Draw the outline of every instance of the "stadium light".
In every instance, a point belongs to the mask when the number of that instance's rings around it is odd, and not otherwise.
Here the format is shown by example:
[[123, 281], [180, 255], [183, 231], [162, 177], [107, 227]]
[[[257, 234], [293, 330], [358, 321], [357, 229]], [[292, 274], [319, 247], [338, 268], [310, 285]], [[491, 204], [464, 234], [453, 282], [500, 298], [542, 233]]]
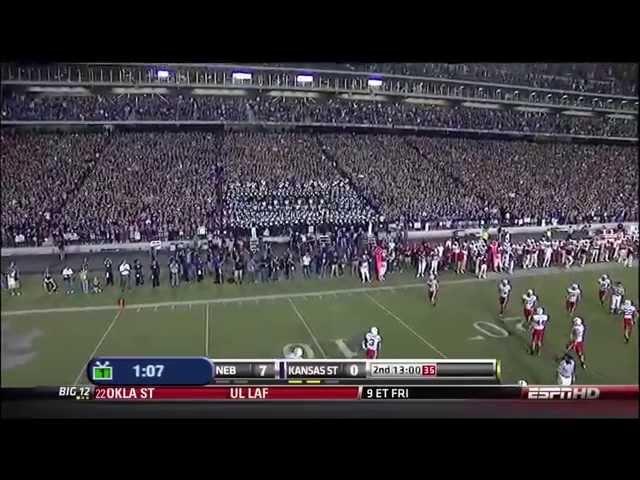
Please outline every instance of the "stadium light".
[[378, 79], [368, 79], [368, 86], [371, 87], [381, 87], [382, 85], [382, 80]]
[[233, 72], [232, 75], [233, 80], [237, 80], [242, 81], [247, 80], [251, 80], [252, 76], [250, 73], [242, 72]]
[[165, 79], [169, 78], [169, 72], [165, 70], [158, 70], [157, 75], [158, 79]]
[[309, 83], [313, 83], [313, 77], [310, 75], [297, 75], [296, 80], [297, 83], [305, 84]]

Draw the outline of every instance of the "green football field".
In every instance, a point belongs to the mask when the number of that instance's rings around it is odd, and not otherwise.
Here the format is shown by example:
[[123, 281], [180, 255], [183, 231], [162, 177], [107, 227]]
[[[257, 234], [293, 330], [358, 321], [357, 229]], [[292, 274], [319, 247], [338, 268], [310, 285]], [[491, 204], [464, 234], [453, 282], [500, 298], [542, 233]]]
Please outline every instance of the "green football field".
[[[382, 358], [495, 358], [501, 360], [503, 382], [510, 383], [524, 378], [528, 383], [554, 384], [557, 361], [568, 339], [571, 322], [564, 310], [564, 294], [569, 283], [579, 282], [585, 295], [576, 312], [584, 318], [587, 326], [586, 349], [588, 369], [578, 371], [578, 382], [623, 384], [638, 382], [638, 338], [636, 329], [629, 344], [624, 344], [621, 317], [610, 315], [598, 302], [596, 280], [603, 272], [624, 283], [628, 298], [638, 304], [638, 269], [598, 264], [566, 271], [558, 269], [518, 271], [514, 277], [511, 304], [503, 320], [497, 316], [497, 275], [483, 281], [446, 273], [442, 275], [439, 301], [436, 308], [426, 304], [424, 290], [412, 274], [395, 273], [382, 285], [363, 286], [349, 275], [337, 279], [283, 281], [269, 284], [215, 285], [210, 280], [170, 290], [164, 277], [161, 288], [153, 290], [149, 284], [126, 293], [127, 308], [120, 312], [116, 307], [119, 290], [110, 287], [103, 295], [65, 294], [46, 295], [42, 290], [40, 276], [23, 277], [23, 296], [11, 297], [2, 290], [2, 386], [29, 386], [86, 383], [85, 364], [94, 356], [134, 355], [139, 356], [206, 355], [212, 358], [277, 358], [298, 344], [314, 358], [342, 358], [363, 355], [359, 345], [363, 334], [375, 324], [383, 337]], [[527, 288], [534, 288], [551, 317], [541, 357], [528, 355], [528, 334], [522, 324], [520, 298]]]

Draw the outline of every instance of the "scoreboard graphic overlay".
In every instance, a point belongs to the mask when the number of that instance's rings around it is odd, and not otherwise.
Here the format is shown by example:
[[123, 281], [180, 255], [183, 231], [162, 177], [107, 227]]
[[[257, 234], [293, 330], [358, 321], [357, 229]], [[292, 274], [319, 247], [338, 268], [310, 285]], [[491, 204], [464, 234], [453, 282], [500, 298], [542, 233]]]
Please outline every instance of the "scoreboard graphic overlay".
[[201, 357], [97, 357], [88, 362], [86, 373], [91, 385], [75, 386], [41, 387], [26, 389], [3, 389], [3, 399], [62, 399], [94, 404], [124, 405], [132, 403], [174, 403], [219, 405], [245, 402], [249, 404], [314, 402], [329, 405], [338, 403], [354, 405], [380, 402], [399, 403], [405, 402], [430, 404], [445, 401], [466, 403], [467, 407], [489, 402], [503, 402], [520, 405], [547, 404], [604, 405], [596, 400], [615, 401], [623, 405], [638, 406], [638, 385], [599, 386], [591, 385], [555, 386], [503, 385], [500, 380], [500, 362], [493, 359], [462, 360], [442, 359], [327, 360], [287, 359], [213, 359]]

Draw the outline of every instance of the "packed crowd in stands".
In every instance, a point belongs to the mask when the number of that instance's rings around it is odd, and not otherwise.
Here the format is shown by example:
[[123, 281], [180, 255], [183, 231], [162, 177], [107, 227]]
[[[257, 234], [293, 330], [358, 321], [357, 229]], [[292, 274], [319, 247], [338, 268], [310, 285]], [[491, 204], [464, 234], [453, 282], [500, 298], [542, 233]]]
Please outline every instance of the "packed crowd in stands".
[[305, 134], [273, 134], [247, 133], [226, 135], [222, 144], [221, 157], [225, 172], [224, 191], [224, 224], [230, 228], [248, 228], [257, 226], [281, 230], [286, 226], [303, 227], [307, 225], [328, 223], [335, 225], [364, 223], [373, 215], [373, 211], [351, 187], [348, 181], [342, 177], [324, 156], [314, 136]]
[[69, 242], [110, 242], [189, 239], [227, 229], [269, 228], [285, 233], [290, 225], [303, 231], [308, 224], [353, 225], [360, 226], [382, 214], [387, 222], [428, 222], [431, 228], [454, 228], [458, 226], [500, 223], [507, 225], [627, 221], [638, 219], [638, 186], [637, 147], [552, 144], [378, 135], [272, 134], [261, 133], [153, 132], [126, 133], [117, 131], [103, 134], [68, 134], [1, 133], [3, 177], [1, 237], [3, 246], [39, 245], [51, 237]]
[[566, 223], [577, 223], [585, 221], [626, 221], [638, 218], [638, 185], [637, 148], [631, 147], [534, 143], [369, 135], [329, 135], [321, 137], [337, 163], [372, 202], [376, 202], [388, 220], [420, 221], [442, 226], [461, 221], [515, 224]]
[[258, 97], [251, 102], [251, 107], [257, 120], [300, 123], [312, 122], [339, 124], [349, 123], [358, 124], [407, 126], [527, 132], [622, 137], [637, 137], [638, 124], [636, 119], [630, 119], [603, 117], [570, 116], [557, 113], [526, 112], [475, 108], [457, 107], [443, 108], [397, 102], [376, 102], [330, 99], [324, 102], [318, 102], [312, 99], [273, 97]]
[[2, 120], [87, 121], [131, 121], [135, 120], [150, 121], [200, 120], [219, 121], [247, 121], [247, 102], [237, 97], [213, 96], [193, 96], [171, 95], [164, 96], [159, 94], [68, 96], [64, 97], [50, 96], [37, 96], [13, 92], [2, 97]]
[[357, 124], [429, 127], [457, 129], [472, 129], [617, 137], [637, 137], [638, 119], [616, 118], [597, 116], [572, 116], [551, 112], [524, 112], [511, 110], [458, 107], [437, 107], [398, 102], [355, 101], [331, 98], [321, 102], [308, 98], [274, 97], [259, 97], [244, 99], [235, 97], [197, 96], [126, 95], [114, 96], [38, 97], [12, 93], [3, 97], [2, 120], [95, 121], [151, 121], [249, 121], [254, 120], [271, 122]]
[[205, 133], [147, 133], [117, 134], [22, 134], [2, 136], [3, 183], [2, 244], [38, 245], [50, 237], [88, 243], [183, 238], [192, 238], [203, 227], [210, 231], [218, 227], [218, 136]]
[[66, 206], [74, 192], [81, 186], [95, 164], [104, 158], [109, 148], [109, 140], [105, 135], [93, 134], [7, 135], [3, 134], [0, 138], [2, 171], [1, 199], [2, 203], [2, 244], [40, 244], [47, 238], [57, 233], [57, 226], [61, 225], [66, 214]]

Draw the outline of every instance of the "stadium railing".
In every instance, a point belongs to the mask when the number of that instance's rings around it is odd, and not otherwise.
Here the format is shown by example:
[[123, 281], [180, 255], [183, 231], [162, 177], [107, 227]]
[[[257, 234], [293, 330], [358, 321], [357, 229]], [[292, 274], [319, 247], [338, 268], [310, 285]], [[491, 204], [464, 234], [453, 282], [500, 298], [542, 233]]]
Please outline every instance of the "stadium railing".
[[[123, 243], [71, 245], [65, 247], [65, 254], [112, 252], [116, 251], [148, 251], [151, 247], [150, 242], [140, 242], [136, 243]], [[512, 235], [527, 234], [540, 234], [550, 229], [558, 231], [577, 231], [582, 230], [586, 227], [592, 233], [601, 229], [617, 228], [619, 223], [596, 223], [588, 225], [580, 224], [512, 227], [506, 228]], [[455, 231], [459, 237], [470, 235], [479, 235], [483, 230], [479, 228], [429, 231], [419, 230], [412, 230], [408, 232], [408, 239], [449, 238]], [[33, 255], [58, 255], [58, 248], [51, 246], [47, 247], [30, 247], [4, 248], [0, 249], [1, 257], [7, 257]], [[286, 243], [290, 240], [289, 236], [264, 236], [261, 241], [269, 243]], [[177, 245], [190, 243], [186, 241], [167, 241], [160, 242], [159, 250], [168, 250], [170, 245]], [[626, 222], [621, 224], [627, 229], [638, 231], [638, 222]], [[488, 228], [489, 235], [497, 235], [498, 228]], [[214, 238], [214, 242], [220, 240]]]

